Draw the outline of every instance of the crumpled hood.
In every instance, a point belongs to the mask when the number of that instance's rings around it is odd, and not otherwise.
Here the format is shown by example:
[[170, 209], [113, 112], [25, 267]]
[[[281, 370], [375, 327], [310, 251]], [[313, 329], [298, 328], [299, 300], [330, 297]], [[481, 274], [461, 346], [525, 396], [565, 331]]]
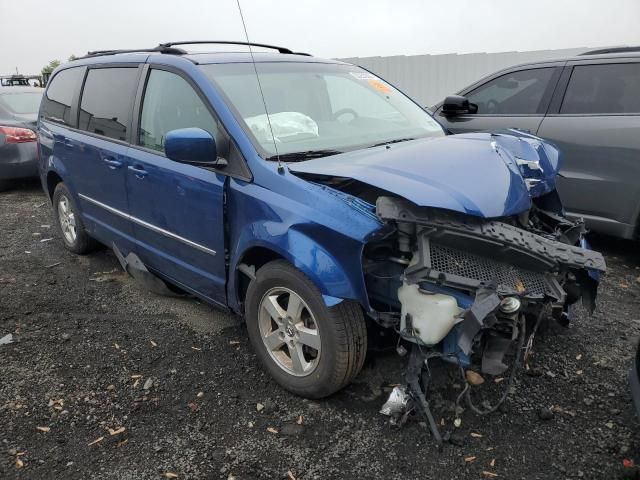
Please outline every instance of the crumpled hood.
[[418, 205], [447, 209], [485, 218], [508, 216], [528, 210], [531, 205], [531, 199], [555, 189], [555, 178], [560, 167], [559, 152], [555, 147], [537, 137], [514, 130], [505, 130], [499, 132], [452, 135], [444, 137], [421, 139], [385, 146], [371, 148], [290, 164], [289, 169], [292, 173], [350, 178], [400, 196]]

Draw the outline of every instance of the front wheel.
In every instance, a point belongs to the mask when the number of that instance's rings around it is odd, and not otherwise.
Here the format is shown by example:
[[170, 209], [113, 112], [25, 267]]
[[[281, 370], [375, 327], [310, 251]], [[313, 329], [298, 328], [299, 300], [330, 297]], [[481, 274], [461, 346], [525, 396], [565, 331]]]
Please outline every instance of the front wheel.
[[263, 266], [249, 285], [246, 297], [246, 320], [249, 337], [255, 351], [263, 366], [282, 387], [300, 396], [311, 398], [320, 398], [328, 396], [350, 383], [361, 369], [365, 359], [367, 344], [366, 326], [361, 307], [355, 302], [345, 300], [332, 307], [327, 307], [319, 290], [306, 276], [285, 261], [277, 260]]

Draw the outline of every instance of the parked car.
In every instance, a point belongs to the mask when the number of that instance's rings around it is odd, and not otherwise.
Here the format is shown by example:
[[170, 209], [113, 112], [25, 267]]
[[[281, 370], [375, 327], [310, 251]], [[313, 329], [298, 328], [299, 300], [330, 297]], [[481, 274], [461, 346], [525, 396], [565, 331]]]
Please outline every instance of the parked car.
[[38, 111], [43, 92], [41, 88], [27, 87], [0, 87], [0, 191], [7, 190], [16, 179], [38, 176], [36, 123]]
[[437, 119], [453, 133], [509, 128], [517, 128], [544, 138], [558, 147], [563, 155], [563, 164], [558, 181], [558, 189], [569, 214], [583, 217], [590, 229], [623, 238], [637, 238], [640, 212], [640, 96], [640, 48], [619, 48], [590, 51], [569, 59], [519, 65], [489, 75], [432, 108]]
[[71, 252], [86, 254], [99, 242], [113, 249], [127, 271], [151, 284], [160, 279], [215, 305], [244, 315], [250, 339], [260, 361], [277, 382], [296, 394], [316, 398], [327, 396], [349, 383], [362, 367], [367, 349], [367, 322], [397, 331], [421, 353], [430, 352], [466, 367], [481, 358], [486, 372], [504, 372], [503, 355], [515, 337], [523, 338], [525, 317], [534, 322], [548, 305], [559, 318], [579, 297], [592, 307], [599, 273], [605, 269], [603, 256], [586, 248], [580, 223], [564, 218], [554, 184], [559, 162], [558, 149], [529, 134], [480, 134], [449, 136], [431, 116], [389, 84], [356, 66], [272, 47], [276, 52], [188, 54], [178, 41], [147, 50], [97, 52], [59, 67], [52, 75], [39, 113], [40, 175], [64, 244]]
[[10, 87], [12, 86], [27, 87], [31, 86], [28, 78], [22, 75], [7, 75], [5, 76], [0, 76], [0, 87]]

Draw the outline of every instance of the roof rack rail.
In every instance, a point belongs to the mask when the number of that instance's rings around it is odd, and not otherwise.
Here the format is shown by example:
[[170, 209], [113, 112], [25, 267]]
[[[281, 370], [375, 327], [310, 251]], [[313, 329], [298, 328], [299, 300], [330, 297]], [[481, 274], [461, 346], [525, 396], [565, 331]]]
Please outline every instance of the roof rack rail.
[[622, 47], [611, 47], [591, 50], [581, 53], [577, 56], [584, 56], [604, 54], [619, 53], [636, 52], [640, 52], [640, 46], [624, 46]]
[[159, 53], [177, 55], [189, 54], [186, 50], [176, 47], [176, 45], [214, 44], [251, 46], [276, 50], [282, 54], [290, 54], [310, 56], [308, 53], [294, 52], [288, 48], [265, 44], [248, 42], [232, 41], [207, 41], [198, 40], [194, 41], [185, 41], [161, 43], [156, 47], [152, 48], [132, 49], [124, 49], [104, 50], [90, 51], [85, 55], [76, 59], [83, 59], [95, 57], [128, 53]]
[[161, 43], [158, 47], [165, 47], [169, 48], [178, 45], [212, 44], [233, 45], [238, 45], [259, 47], [264, 48], [277, 50], [280, 54], [296, 54], [309, 55], [305, 54], [294, 52], [288, 48], [265, 44], [249, 42], [231, 41], [220, 41], [214, 40], [210, 41], [198, 40], [196, 41], [185, 41]]
[[181, 55], [189, 53], [183, 49], [167, 47], [160, 45], [157, 47], [152, 48], [132, 49], [125, 49], [105, 50], [89, 51], [85, 56], [76, 58], [79, 59], [91, 58], [93, 57], [100, 56], [113, 55], [127, 53], [162, 53], [166, 54]]

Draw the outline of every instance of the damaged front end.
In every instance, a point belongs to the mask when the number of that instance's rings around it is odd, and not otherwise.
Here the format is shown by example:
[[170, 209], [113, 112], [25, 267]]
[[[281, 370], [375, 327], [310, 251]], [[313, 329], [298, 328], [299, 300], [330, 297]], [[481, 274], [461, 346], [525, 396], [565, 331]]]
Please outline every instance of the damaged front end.
[[[399, 353], [408, 355], [405, 384], [394, 391], [382, 410], [401, 424], [411, 408], [423, 414], [439, 444], [442, 440], [430, 411], [427, 396], [430, 381], [428, 361], [436, 357], [457, 366], [466, 384], [458, 402], [465, 396], [470, 409], [481, 415], [495, 410], [505, 399], [522, 357], [526, 357], [541, 322], [551, 317], [563, 325], [570, 324], [570, 306], [581, 300], [588, 311], [593, 312], [599, 277], [606, 267], [602, 255], [587, 248], [583, 222], [566, 217], [554, 185], [561, 163], [560, 153], [554, 146], [533, 135], [511, 130], [499, 132], [465, 134], [408, 142], [363, 153], [356, 152], [303, 162], [289, 167], [296, 175], [326, 186], [348, 198], [366, 202], [384, 225], [379, 235], [364, 246], [363, 269], [371, 316], [380, 326], [395, 329], [403, 341], [398, 344]], [[511, 364], [503, 394], [495, 405], [474, 406], [466, 377], [477, 370], [490, 375], [505, 375]]]
[[[485, 219], [435, 208], [419, 207], [403, 199], [387, 196], [378, 197], [376, 204], [377, 215], [394, 229], [383, 241], [368, 245], [365, 252], [364, 267], [367, 290], [378, 313], [374, 314], [380, 324], [395, 327], [403, 339], [414, 345], [410, 355], [405, 389], [408, 398], [413, 398], [415, 408], [425, 415], [437, 440], [441, 438], [428, 406], [426, 395], [429, 379], [423, 378], [425, 362], [434, 357], [456, 364], [462, 371], [476, 364], [484, 374], [501, 375], [508, 370], [504, 355], [515, 347], [515, 357], [511, 379], [527, 343], [529, 349], [539, 323], [547, 313], [565, 326], [570, 320], [569, 307], [580, 299], [589, 311], [593, 311], [599, 275], [606, 267], [602, 255], [586, 248], [583, 223], [569, 220], [562, 215], [556, 193], [552, 191], [534, 200], [532, 208], [524, 214], [495, 219]], [[506, 397], [494, 406], [479, 408], [472, 405], [467, 384], [465, 394], [470, 407], [479, 414], [493, 412]], [[398, 408], [387, 404], [384, 409], [397, 412]], [[394, 391], [395, 398], [405, 398]]]

